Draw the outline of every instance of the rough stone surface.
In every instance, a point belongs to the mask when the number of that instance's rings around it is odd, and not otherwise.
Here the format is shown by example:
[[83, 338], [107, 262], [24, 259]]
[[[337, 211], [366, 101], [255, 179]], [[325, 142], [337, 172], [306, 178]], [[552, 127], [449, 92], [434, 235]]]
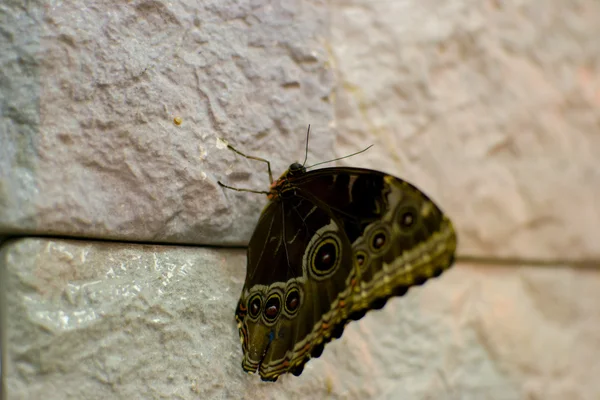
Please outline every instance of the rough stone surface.
[[[32, 1], [26, 12], [15, 1], [3, 4], [5, 25], [5, 37], [12, 46], [0, 54], [3, 99], [0, 144], [0, 233], [44, 234], [200, 244], [244, 244], [266, 199], [259, 195], [224, 191], [215, 184], [218, 179], [235, 186], [265, 190], [268, 185], [264, 164], [245, 160], [216, 144], [221, 136], [248, 153], [272, 159], [276, 176], [290, 163], [302, 158], [305, 126], [314, 126], [310, 160], [318, 161], [347, 154], [374, 142], [373, 150], [342, 163], [381, 169], [411, 180], [433, 196], [453, 217], [460, 232], [460, 253], [549, 259], [600, 257], [600, 247], [596, 244], [600, 174], [596, 161], [600, 140], [594, 133], [600, 124], [600, 84], [598, 67], [600, 26], [600, 6], [595, 0], [498, 2], [451, 1], [446, 3], [406, 1], [274, 2], [232, 1], [202, 2], [137, 1], [116, 5], [100, 3], [85, 8], [80, 0], [46, 7]], [[335, 113], [337, 139], [329, 127]], [[336, 96], [332, 96], [334, 71], [337, 75]]]
[[326, 346], [322, 356], [309, 362], [301, 377], [285, 376], [275, 383], [262, 383], [257, 376], [241, 372], [241, 350], [232, 314], [243, 282], [245, 258], [243, 251], [198, 249], [191, 247], [161, 246], [41, 239], [23, 239], [6, 243], [1, 254], [5, 302], [7, 351], [4, 369], [8, 399], [142, 398], [219, 399], [241, 398], [426, 399], [596, 399], [600, 396], [599, 365], [600, 275], [597, 271], [570, 269], [566, 266], [546, 269], [519, 267], [491, 268], [460, 265], [402, 297], [390, 301], [383, 310], [370, 312], [362, 320], [349, 324], [341, 339]]
[[357, 148], [374, 143], [375, 147], [362, 157], [347, 161], [388, 171], [413, 181], [439, 201], [458, 226], [461, 253], [546, 259], [600, 257], [598, 222], [600, 218], [600, 170], [598, 162], [600, 141], [600, 3], [594, 0], [458, 1], [396, 1], [346, 0], [335, 1], [332, 12], [332, 49], [337, 73], [336, 122], [338, 133], [337, 155], [347, 154]]
[[223, 191], [215, 182], [262, 190], [268, 186], [265, 166], [226, 151], [220, 137], [250, 154], [271, 159], [275, 176], [303, 155], [305, 125], [313, 124], [308, 164], [352, 153], [372, 143], [376, 147], [341, 164], [381, 169], [416, 183], [449, 213], [459, 229], [460, 255], [542, 259], [599, 259], [600, 179], [597, 157], [600, 152], [600, 3], [594, 0], [430, 1], [273, 1], [253, 0], [89, 2], [45, 2], [4, 0], [0, 12], [0, 235], [59, 235], [88, 238], [80, 241], [25, 238], [4, 243], [0, 249], [0, 327], [4, 399], [78, 399], [82, 398], [277, 399], [301, 398], [597, 400], [600, 396], [600, 339], [600, 269], [576, 269], [566, 265], [538, 268], [516, 265], [501, 267], [462, 264], [347, 327], [343, 337], [327, 346], [321, 358], [310, 361], [301, 377], [285, 376], [273, 385], [241, 372], [241, 349], [232, 315], [245, 273], [244, 250], [87, 241], [91, 238], [199, 244], [244, 244], [266, 199], [261, 195]]
[[218, 145], [217, 138], [223, 138], [248, 153], [271, 158], [275, 174], [279, 174], [295, 159], [303, 156], [306, 125], [313, 124], [314, 152], [319, 160], [332, 153], [333, 136], [327, 131], [333, 115], [330, 99], [333, 81], [325, 45], [327, 8], [321, 2], [201, 1], [186, 0], [170, 2], [144, 0], [117, 4], [98, 2], [91, 6], [85, 1], [60, 2], [51, 6], [30, 1], [26, 11], [17, 0], [2, 4], [7, 50], [0, 52], [0, 91], [12, 94], [2, 98], [2, 123], [0, 130], [0, 234], [46, 234], [130, 240], [207, 244], [245, 243], [266, 200], [264, 196], [226, 192], [217, 185], [217, 180], [265, 191], [270, 186], [264, 163], [249, 162]]

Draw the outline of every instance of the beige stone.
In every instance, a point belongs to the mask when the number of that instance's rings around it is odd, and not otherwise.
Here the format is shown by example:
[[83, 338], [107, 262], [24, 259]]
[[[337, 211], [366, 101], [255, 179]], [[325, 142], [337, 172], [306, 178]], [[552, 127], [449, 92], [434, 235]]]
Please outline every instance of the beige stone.
[[[0, 19], [8, 44], [0, 54], [0, 147], [0, 235], [59, 235], [82, 239], [24, 238], [3, 242], [0, 251], [0, 299], [4, 397], [10, 399], [153, 398], [524, 399], [599, 399], [600, 297], [599, 165], [600, 87], [597, 57], [600, 51], [600, 5], [596, 0], [430, 1], [183, 1], [178, 2], [66, 3], [3, 3]], [[341, 339], [327, 345], [321, 358], [309, 361], [301, 377], [285, 376], [270, 385], [240, 370], [241, 352], [233, 314], [245, 274], [245, 250], [201, 247], [208, 244], [245, 245], [266, 199], [261, 195], [223, 191], [215, 182], [264, 191], [269, 184], [264, 164], [246, 160], [225, 149], [221, 137], [249, 154], [271, 159], [275, 177], [304, 155], [305, 128], [312, 124], [309, 164], [345, 155], [375, 144], [368, 152], [337, 163], [383, 170], [406, 179], [423, 189], [453, 218], [459, 233], [459, 259], [534, 259], [539, 266], [458, 263], [454, 269], [348, 325]], [[584, 260], [587, 268], [540, 260]], [[146, 245], [96, 240], [92, 238], [151, 243]], [[194, 246], [159, 245], [160, 241]]]
[[593, 399], [600, 396], [598, 353], [600, 342], [596, 333], [600, 318], [600, 275], [597, 271], [559, 266], [553, 268], [459, 265], [401, 298], [391, 299], [383, 310], [369, 312], [361, 321], [349, 323], [341, 339], [327, 345], [321, 358], [309, 361], [301, 377], [283, 376], [275, 383], [261, 383], [258, 376], [245, 374], [240, 367], [241, 352], [233, 314], [244, 276], [245, 254], [238, 250], [39, 239], [21, 239], [5, 244], [1, 253], [5, 347], [3, 371], [8, 399], [127, 398], [303, 398], [310, 397], [404, 399], [440, 398], [463, 399]]
[[270, 185], [264, 164], [245, 160], [217, 144], [220, 137], [250, 154], [264, 155], [273, 161], [274, 173], [278, 175], [292, 162], [304, 155], [305, 132], [308, 124], [313, 124], [313, 152], [319, 160], [332, 153], [333, 134], [326, 134], [333, 115], [330, 99], [333, 83], [324, 41], [328, 29], [325, 4], [257, 4], [235, 1], [163, 3], [124, 3], [115, 8], [110, 3], [89, 7], [78, 1], [49, 7], [34, 2], [26, 12], [16, 3], [6, 11], [9, 18], [13, 52], [0, 52], [0, 64], [11, 78], [2, 80], [6, 115], [0, 134], [0, 234], [38, 234], [138, 241], [204, 244], [245, 244], [267, 199], [259, 195], [238, 194], [218, 187], [218, 179], [235, 186], [266, 190]]
[[598, 162], [600, 151], [600, 82], [596, 60], [600, 45], [600, 4], [589, 0], [570, 2], [555, 1], [415, 2], [353, 0], [336, 3], [332, 18], [332, 52], [338, 80], [336, 94], [337, 155], [347, 154], [367, 144], [376, 144], [366, 155], [345, 162], [381, 169], [408, 179], [432, 195], [453, 218], [459, 229], [460, 253], [546, 259], [568, 258], [573, 259], [600, 258], [598, 222], [600, 218], [600, 170]]

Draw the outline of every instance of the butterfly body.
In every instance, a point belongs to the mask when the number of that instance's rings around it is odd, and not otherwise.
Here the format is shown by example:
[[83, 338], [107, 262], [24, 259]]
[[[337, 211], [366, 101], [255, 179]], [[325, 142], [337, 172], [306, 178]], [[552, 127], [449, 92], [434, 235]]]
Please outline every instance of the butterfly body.
[[368, 310], [382, 308], [390, 297], [403, 295], [410, 286], [421, 284], [452, 266], [456, 244], [456, 236], [451, 222], [429, 198], [416, 188], [403, 180], [377, 171], [355, 168], [327, 168], [307, 172], [301, 164], [295, 163], [272, 185], [267, 196], [269, 200], [262, 213], [249, 243], [246, 280], [236, 312], [244, 356], [242, 366], [245, 371], [258, 372], [263, 380], [275, 381], [281, 374], [289, 372], [299, 375], [310, 357], [319, 357], [326, 343], [341, 336], [345, 325], [350, 321], [360, 319]]

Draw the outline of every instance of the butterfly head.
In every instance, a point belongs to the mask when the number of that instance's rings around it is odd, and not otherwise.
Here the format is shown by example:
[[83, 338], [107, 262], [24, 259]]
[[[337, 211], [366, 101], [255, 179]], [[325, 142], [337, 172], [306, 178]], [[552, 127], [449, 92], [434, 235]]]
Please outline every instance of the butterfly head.
[[297, 162], [290, 164], [287, 173], [290, 176], [297, 176], [302, 175], [306, 173], [306, 168], [301, 164]]
[[295, 191], [293, 188], [294, 185], [290, 182], [290, 178], [297, 178], [305, 174], [306, 174], [306, 167], [302, 164], [296, 162], [291, 164], [287, 170], [282, 174], [280, 178], [275, 181], [271, 184], [270, 191], [267, 197], [271, 200], [278, 198], [288, 198], [295, 195]]

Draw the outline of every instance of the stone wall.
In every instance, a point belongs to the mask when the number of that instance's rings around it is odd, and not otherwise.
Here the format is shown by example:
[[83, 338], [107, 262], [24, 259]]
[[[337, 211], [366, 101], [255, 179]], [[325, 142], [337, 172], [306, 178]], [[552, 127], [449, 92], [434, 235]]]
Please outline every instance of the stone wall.
[[[593, 0], [429, 1], [333, 0], [329, 1], [255, 0], [88, 2], [77, 0], [63, 2], [6, 0], [0, 7], [3, 44], [0, 54], [0, 234], [5, 238], [0, 251], [0, 282], [3, 394], [6, 399], [211, 398], [454, 399], [594, 399], [600, 398], [600, 230], [600, 162], [600, 3]], [[327, 345], [322, 356], [308, 363], [301, 377], [283, 376], [275, 383], [264, 383], [240, 369], [241, 349], [233, 314], [245, 275], [245, 246], [266, 200], [263, 195], [222, 190], [216, 183], [267, 191], [269, 183], [264, 163], [244, 159], [225, 148], [226, 141], [251, 155], [268, 158], [276, 176], [304, 155], [306, 125], [312, 126], [308, 163], [342, 157], [374, 143], [373, 149], [337, 164], [377, 169], [408, 179], [429, 194], [452, 217], [459, 234], [458, 262], [452, 270], [348, 325], [341, 339]]]

